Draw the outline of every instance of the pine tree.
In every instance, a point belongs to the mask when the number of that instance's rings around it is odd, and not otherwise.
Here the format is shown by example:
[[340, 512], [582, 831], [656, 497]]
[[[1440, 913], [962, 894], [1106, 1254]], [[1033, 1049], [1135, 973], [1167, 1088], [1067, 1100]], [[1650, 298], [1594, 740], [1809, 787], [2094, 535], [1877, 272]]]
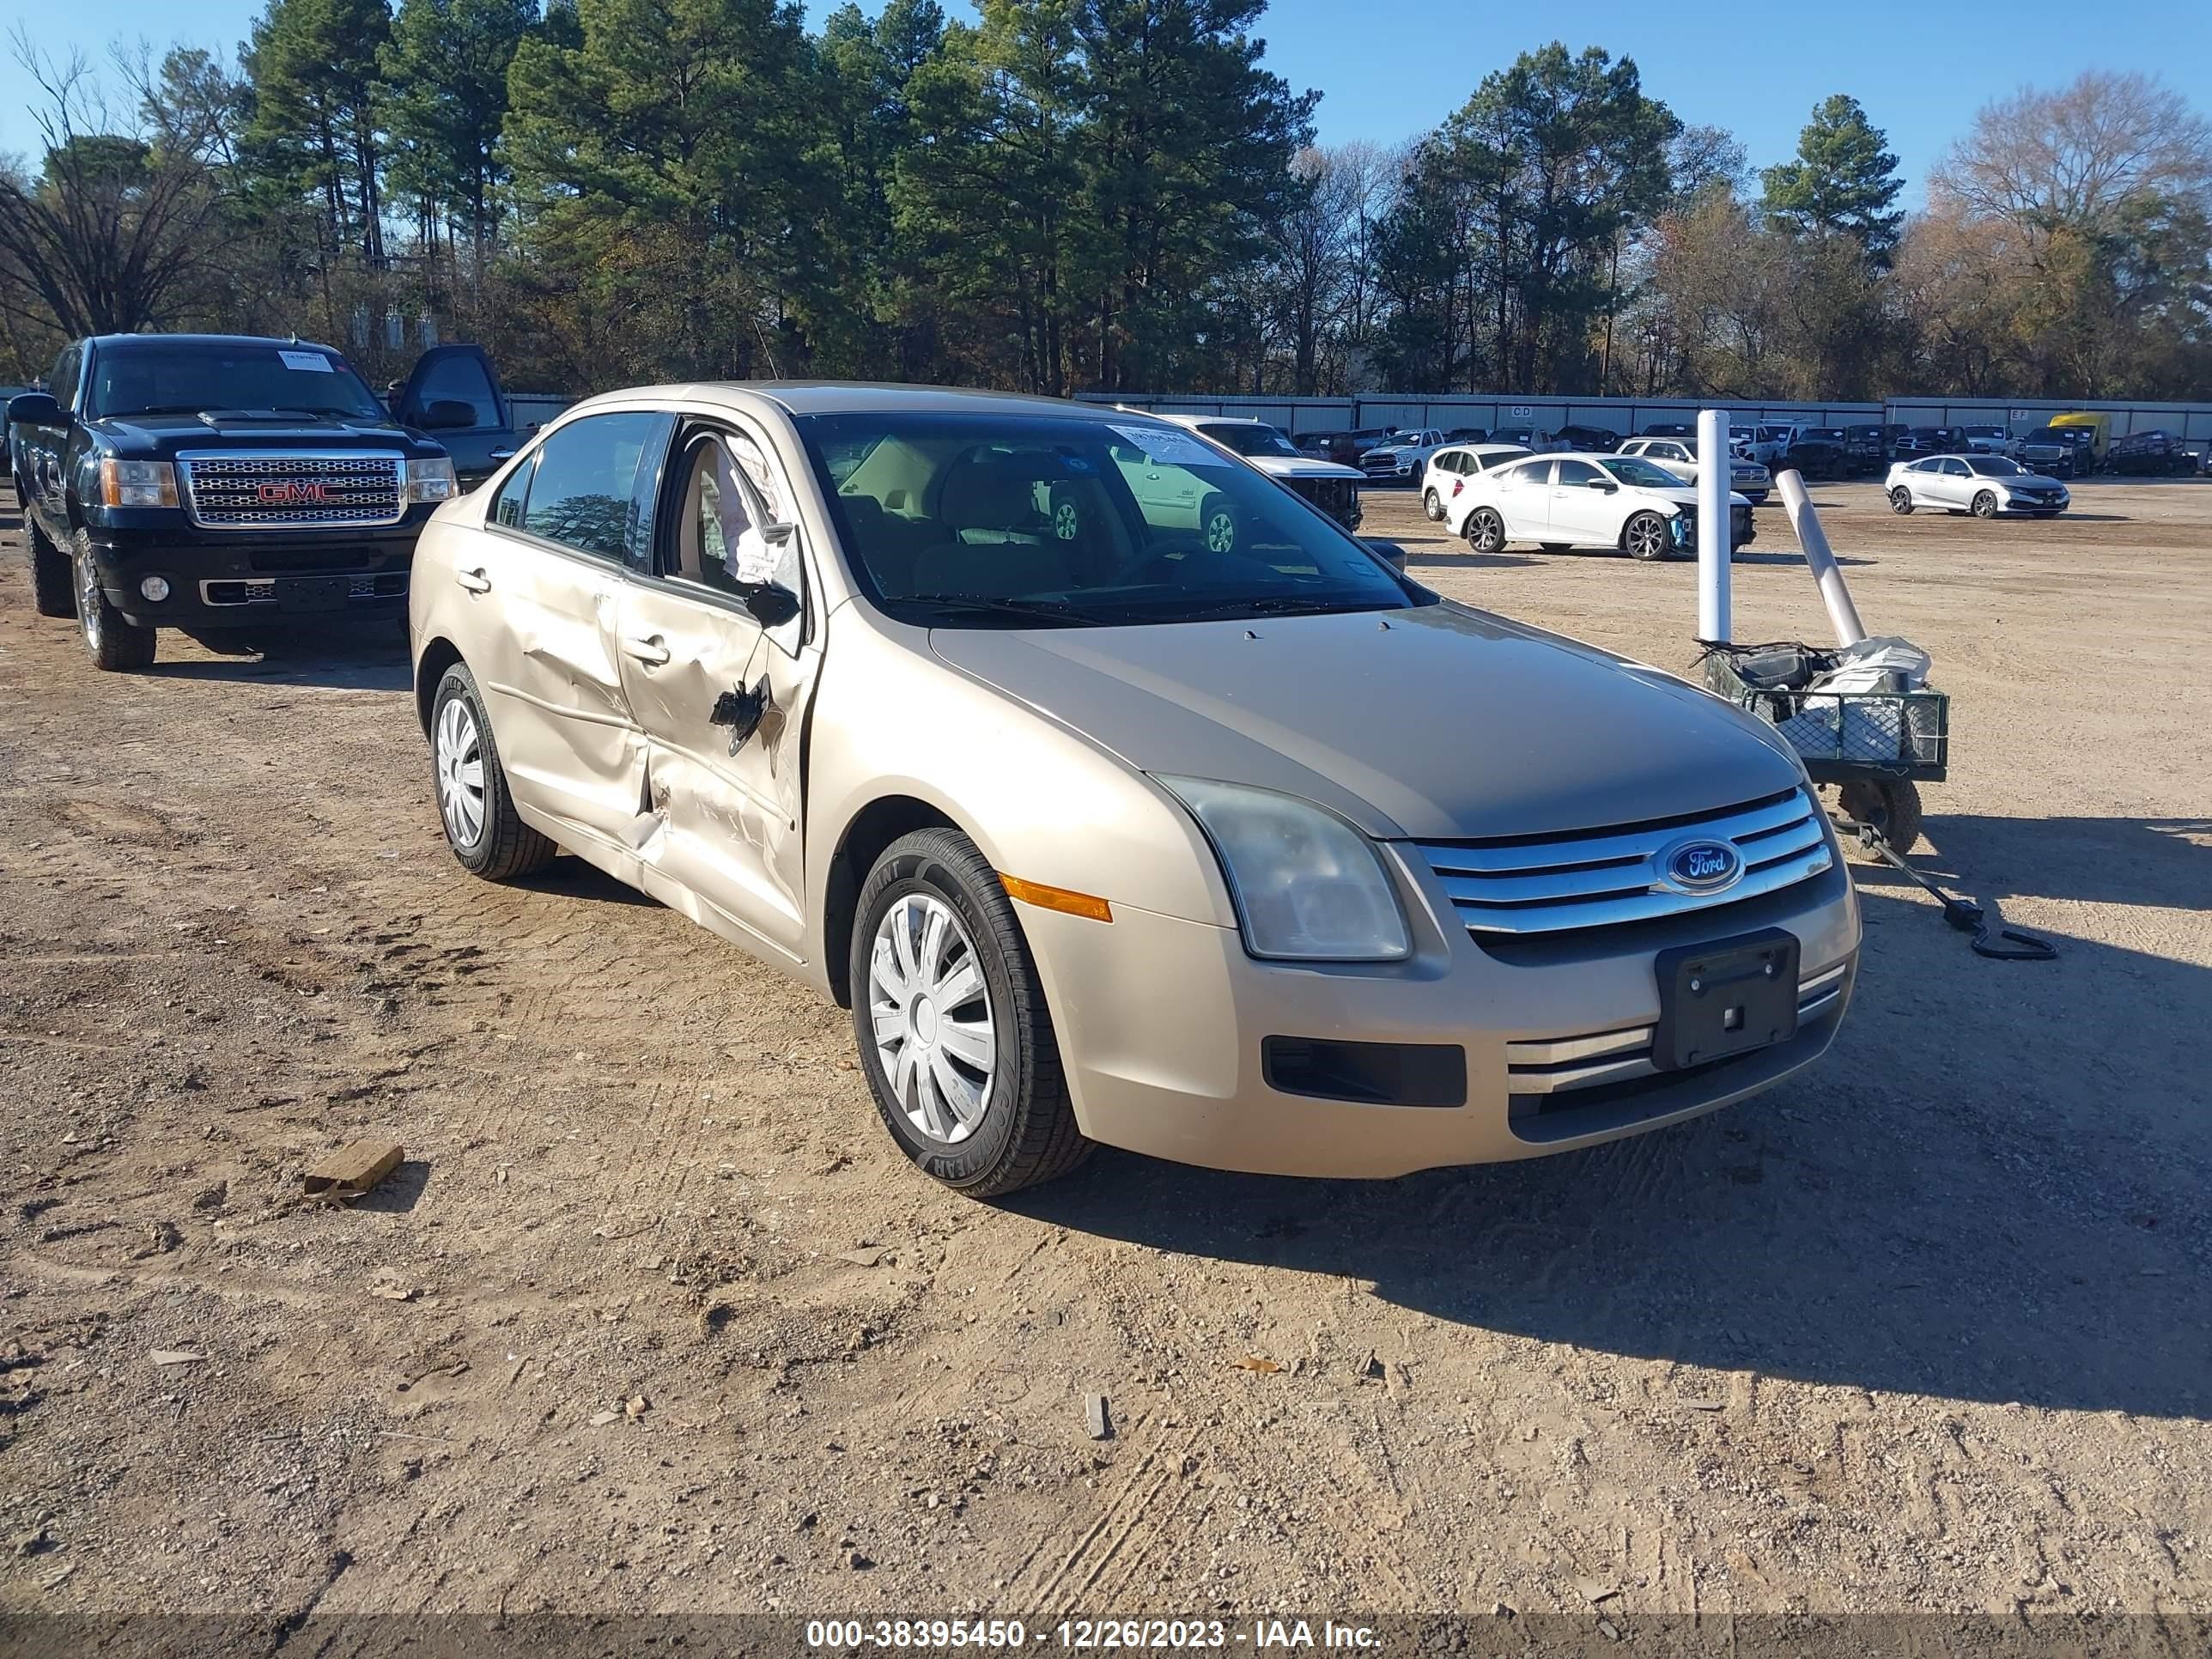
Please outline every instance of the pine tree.
[[1897, 245], [1903, 214], [1892, 207], [1903, 188], [1897, 156], [1886, 150], [1884, 132], [1872, 126], [1856, 100], [1839, 93], [1823, 100], [1802, 131], [1796, 159], [1763, 170], [1764, 211], [1779, 228], [1798, 235], [1846, 234], [1855, 238], [1877, 266], [1886, 266]]

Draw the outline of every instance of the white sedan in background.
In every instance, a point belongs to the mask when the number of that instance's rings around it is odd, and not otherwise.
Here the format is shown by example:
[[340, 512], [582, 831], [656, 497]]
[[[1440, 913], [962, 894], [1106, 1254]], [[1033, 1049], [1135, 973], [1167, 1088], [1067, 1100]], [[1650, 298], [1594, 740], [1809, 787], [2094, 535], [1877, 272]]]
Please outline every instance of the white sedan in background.
[[1886, 485], [1893, 511], [1906, 515], [1922, 506], [1991, 519], [2003, 514], [2024, 514], [2040, 518], [2055, 517], [2071, 503], [2067, 487], [2057, 479], [2037, 473], [2003, 456], [1945, 454], [1899, 462], [1892, 465]]
[[[1698, 470], [1698, 447], [1693, 441], [1670, 438], [1643, 437], [1626, 441], [1616, 453], [1641, 457], [1686, 483], [1695, 484]], [[1747, 452], [1738, 453], [1731, 444], [1730, 486], [1756, 506], [1766, 501], [1771, 487], [1771, 475], [1765, 466], [1751, 459]]]
[[1422, 479], [1422, 495], [1425, 514], [1432, 522], [1442, 522], [1446, 517], [1445, 503], [1463, 490], [1466, 478], [1529, 455], [1532, 452], [1521, 445], [1494, 443], [1453, 444], [1432, 454]]
[[[1601, 452], [1536, 457], [1467, 478], [1466, 488], [1447, 503], [1446, 523], [1478, 553], [1496, 553], [1511, 542], [1536, 542], [1548, 552], [1582, 548], [1617, 548], [1642, 561], [1695, 553], [1697, 490], [1643, 458]], [[1731, 547], [1747, 546], [1753, 538], [1751, 504], [1741, 495], [1730, 494]]]

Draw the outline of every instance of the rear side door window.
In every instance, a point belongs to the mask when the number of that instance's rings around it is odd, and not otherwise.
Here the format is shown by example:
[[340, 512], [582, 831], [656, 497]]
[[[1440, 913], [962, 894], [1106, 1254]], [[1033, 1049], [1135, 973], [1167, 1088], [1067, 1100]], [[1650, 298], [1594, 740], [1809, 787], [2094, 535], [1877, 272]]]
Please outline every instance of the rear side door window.
[[[541, 445], [526, 492], [520, 527], [528, 533], [572, 551], [618, 563], [626, 562], [640, 527], [638, 479], [649, 458], [656, 471], [672, 422], [668, 416], [641, 410], [588, 416], [557, 428]], [[499, 508], [506, 509], [506, 493], [503, 489]]]

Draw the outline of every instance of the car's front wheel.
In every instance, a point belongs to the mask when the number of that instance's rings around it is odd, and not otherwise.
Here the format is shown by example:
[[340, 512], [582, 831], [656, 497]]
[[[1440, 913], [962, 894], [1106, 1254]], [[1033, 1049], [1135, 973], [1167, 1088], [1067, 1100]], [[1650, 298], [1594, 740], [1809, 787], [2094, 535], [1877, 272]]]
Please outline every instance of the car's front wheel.
[[431, 729], [434, 790], [450, 849], [465, 869], [489, 880], [503, 881], [541, 870], [551, 862], [558, 850], [550, 839], [524, 822], [515, 809], [477, 687], [466, 667], [458, 662], [446, 671], [434, 701]]
[[1665, 557], [1668, 550], [1669, 534], [1665, 522], [1656, 512], [1641, 511], [1631, 517], [1623, 528], [1621, 545], [1633, 559], [1656, 561]]
[[1501, 516], [1493, 508], [1477, 507], [1469, 516], [1465, 525], [1464, 534], [1471, 550], [1479, 554], [1495, 554], [1502, 550], [1505, 544], [1505, 528]]
[[849, 963], [854, 1024], [865, 1075], [886, 1127], [908, 1159], [945, 1185], [978, 1198], [1004, 1194], [1073, 1170], [1093, 1148], [1076, 1123], [1043, 992], [1006, 886], [968, 837], [949, 829], [929, 829], [901, 838], [879, 857], [860, 896]]
[[1909, 515], [1913, 512], [1915, 505], [1909, 489], [1902, 485], [1891, 488], [1888, 493], [1888, 500], [1893, 512], [1899, 515]]
[[86, 649], [95, 666], [104, 672], [137, 672], [152, 666], [156, 654], [156, 631], [131, 624], [106, 599], [100, 583], [88, 533], [79, 529], [73, 540], [71, 552], [76, 612]]
[[1971, 506], [1973, 515], [1984, 519], [1992, 519], [1998, 515], [1998, 500], [1993, 492], [1985, 490], [1977, 493]]
[[1423, 502], [1425, 517], [1431, 522], [1439, 522], [1444, 518], [1444, 508], [1441, 499], [1436, 489], [1431, 488], [1425, 491]]

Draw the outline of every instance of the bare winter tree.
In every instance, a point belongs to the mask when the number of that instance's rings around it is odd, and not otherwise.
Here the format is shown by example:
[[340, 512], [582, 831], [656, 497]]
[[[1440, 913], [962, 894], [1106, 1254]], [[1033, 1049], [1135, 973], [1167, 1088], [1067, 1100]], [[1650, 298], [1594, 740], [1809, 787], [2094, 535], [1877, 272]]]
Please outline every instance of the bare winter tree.
[[110, 109], [86, 60], [77, 52], [58, 61], [35, 46], [25, 25], [13, 37], [15, 56], [44, 94], [45, 107], [34, 114], [43, 139], [43, 161], [36, 174], [0, 170], [0, 307], [73, 336], [137, 329], [161, 322], [191, 295], [228, 243], [222, 203], [208, 165], [198, 152], [166, 146], [138, 111], [121, 116]]

